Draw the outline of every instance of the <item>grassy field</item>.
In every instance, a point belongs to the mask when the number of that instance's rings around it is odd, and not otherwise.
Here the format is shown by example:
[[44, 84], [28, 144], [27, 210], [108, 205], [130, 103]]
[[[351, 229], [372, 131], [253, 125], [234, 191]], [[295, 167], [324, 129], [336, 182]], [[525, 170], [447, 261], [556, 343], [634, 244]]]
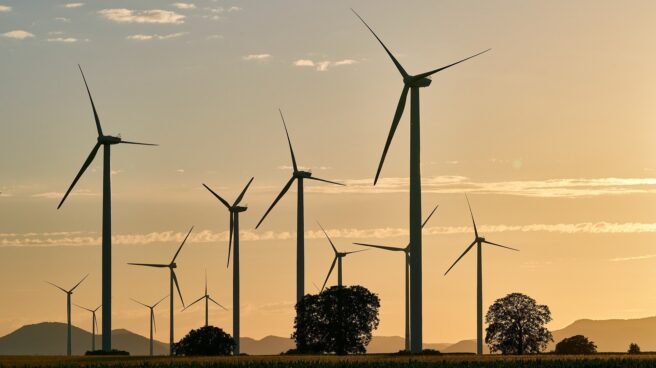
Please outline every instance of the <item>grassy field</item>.
[[0, 367], [147, 367], [151, 368], [166, 367], [236, 367], [271, 368], [290, 367], [294, 368], [325, 367], [455, 367], [463, 368], [476, 367], [511, 367], [546, 367], [550, 368], [573, 367], [586, 367], [590, 368], [603, 367], [637, 367], [656, 367], [656, 354], [627, 355], [623, 354], [606, 354], [590, 356], [566, 356], [550, 355], [505, 357], [501, 356], [448, 355], [426, 356], [366, 355], [342, 357], [332, 356], [263, 356], [178, 358], [160, 357], [41, 357], [7, 356], [0, 357]]

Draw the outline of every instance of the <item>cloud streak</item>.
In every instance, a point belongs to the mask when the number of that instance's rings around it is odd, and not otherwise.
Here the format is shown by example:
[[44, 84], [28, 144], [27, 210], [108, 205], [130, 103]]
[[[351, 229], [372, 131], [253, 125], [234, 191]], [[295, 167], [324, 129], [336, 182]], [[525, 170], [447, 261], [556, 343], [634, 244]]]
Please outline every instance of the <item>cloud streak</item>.
[[9, 12], [13, 9], [12, 8], [11, 6], [1, 5], [0, 6], [0, 13], [5, 12]]
[[84, 6], [84, 3], [79, 2], [77, 3], [68, 3], [63, 6], [66, 8], [78, 8]]
[[262, 53], [260, 54], [250, 54], [242, 57], [242, 59], [247, 61], [260, 60], [258, 61], [266, 60], [271, 58], [271, 55], [267, 53]]
[[[510, 195], [530, 197], [558, 198], [592, 197], [606, 195], [641, 194], [656, 193], [656, 178], [573, 178], [521, 181], [475, 182], [464, 176], [439, 176], [422, 178], [422, 193], [454, 194], [459, 193], [476, 193]], [[318, 193], [351, 193], [366, 194], [389, 193], [408, 193], [408, 178], [384, 178], [374, 187], [370, 178], [368, 179], [350, 179], [342, 180], [346, 187], [318, 186], [307, 187], [307, 191]]]
[[161, 40], [165, 40], [169, 39], [176, 38], [183, 36], [187, 34], [186, 32], [177, 32], [179, 33], [175, 33], [163, 35], [154, 34], [150, 35], [144, 34], [137, 34], [128, 36], [125, 38], [129, 40], [140, 41]]
[[124, 8], [117, 8], [113, 9], [104, 9], [99, 11], [100, 14], [107, 19], [119, 23], [146, 23], [169, 24], [183, 24], [184, 22], [185, 16], [171, 11], [157, 9], [149, 10], [137, 11]]
[[318, 71], [327, 71], [329, 68], [355, 64], [358, 62], [353, 59], [345, 59], [337, 61], [315, 61], [308, 59], [299, 59], [293, 62], [293, 66], [304, 67], [311, 67]]
[[[533, 232], [543, 232], [565, 234], [621, 234], [656, 233], [656, 223], [629, 223], [590, 222], [586, 223], [566, 224], [494, 225], [486, 225], [480, 226], [480, 231], [486, 233], [518, 232], [522, 233]], [[25, 233], [0, 233], [0, 247], [37, 247], [60, 246], [96, 246], [101, 244], [101, 237], [94, 233], [76, 231], [75, 232]], [[341, 238], [350, 240], [381, 239], [407, 237], [409, 233], [407, 228], [396, 228], [389, 227], [364, 229], [352, 228], [331, 229], [327, 230], [332, 238]], [[180, 242], [186, 237], [186, 232], [165, 231], [140, 234], [119, 234], [112, 237], [112, 244], [122, 246], [133, 246]], [[240, 231], [240, 240], [247, 242], [279, 240], [295, 240], [295, 232], [289, 231], [274, 232], [270, 231], [261, 232], [247, 231]], [[205, 230], [192, 234], [189, 241], [196, 243], [206, 243], [227, 242], [229, 235], [228, 231], [218, 232]], [[424, 236], [473, 233], [473, 228], [466, 226], [440, 226], [424, 228]], [[324, 239], [324, 234], [319, 230], [310, 230], [305, 233], [306, 239]], [[639, 258], [616, 259], [617, 261], [639, 259], [644, 259], [645, 255]]]
[[2, 34], [3, 37], [8, 38], [20, 40], [23, 40], [27, 38], [33, 38], [34, 34], [31, 33], [23, 30], [13, 30], [15, 31], [10, 31]]

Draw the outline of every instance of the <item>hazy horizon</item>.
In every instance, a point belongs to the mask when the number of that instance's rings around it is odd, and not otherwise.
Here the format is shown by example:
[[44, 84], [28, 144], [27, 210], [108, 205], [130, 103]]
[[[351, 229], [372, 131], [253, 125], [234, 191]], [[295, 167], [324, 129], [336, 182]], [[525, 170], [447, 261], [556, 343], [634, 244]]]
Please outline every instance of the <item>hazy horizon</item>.
[[[408, 108], [399, 126], [377, 186], [371, 185], [402, 86], [401, 79], [382, 49], [349, 10], [352, 6], [365, 18], [410, 72], [420, 72], [448, 64], [489, 47], [492, 51], [434, 76], [432, 86], [421, 91], [423, 214], [440, 205], [424, 232], [424, 342], [454, 342], [475, 337], [475, 256], [469, 253], [446, 278], [442, 275], [474, 238], [464, 194], [468, 193], [481, 234], [493, 241], [521, 249], [519, 253], [484, 248], [484, 308], [512, 291], [525, 293], [551, 308], [554, 330], [579, 319], [637, 318], [656, 315], [656, 296], [648, 291], [656, 278], [656, 210], [656, 155], [652, 154], [655, 134], [656, 52], [644, 46], [654, 43], [655, 2], [583, 1], [413, 1], [411, 6], [391, 1], [263, 2], [244, 0], [53, 2], [0, 0], [0, 193], [0, 287], [7, 302], [0, 305], [0, 336], [28, 323], [66, 320], [65, 295], [43, 281], [71, 288], [84, 274], [91, 274], [73, 295], [73, 302], [90, 308], [100, 304], [101, 154], [59, 211], [56, 207], [96, 140], [92, 114], [77, 64], [82, 64], [105, 131], [135, 141], [159, 143], [159, 147], [117, 146], [112, 150], [113, 268], [113, 329], [125, 328], [146, 336], [148, 311], [128, 298], [152, 304], [168, 293], [167, 272], [128, 266], [126, 262], [168, 262], [191, 225], [196, 228], [179, 258], [177, 271], [185, 303], [202, 296], [204, 272], [208, 273], [210, 294], [225, 307], [231, 307], [232, 269], [226, 269], [228, 217], [224, 207], [201, 186], [203, 182], [231, 201], [253, 175], [255, 179], [243, 203], [250, 208], [241, 215], [241, 336], [291, 335], [293, 325], [295, 289], [296, 188], [292, 188], [257, 231], [254, 227], [291, 174], [291, 161], [277, 108], [283, 109], [298, 163], [322, 178], [343, 182], [345, 188], [315, 182], [306, 184], [306, 293], [322, 284], [334, 255], [315, 221], [320, 221], [341, 250], [361, 249], [351, 242], [371, 242], [401, 246], [408, 244]], [[403, 336], [403, 255], [371, 250], [344, 259], [344, 283], [365, 285], [381, 297], [380, 325], [373, 335]], [[203, 305], [184, 311], [176, 299], [176, 339], [203, 323]], [[210, 323], [232, 331], [231, 311], [210, 307]], [[168, 337], [168, 304], [157, 308], [158, 341]], [[74, 308], [73, 323], [82, 328], [90, 325], [91, 314]]]

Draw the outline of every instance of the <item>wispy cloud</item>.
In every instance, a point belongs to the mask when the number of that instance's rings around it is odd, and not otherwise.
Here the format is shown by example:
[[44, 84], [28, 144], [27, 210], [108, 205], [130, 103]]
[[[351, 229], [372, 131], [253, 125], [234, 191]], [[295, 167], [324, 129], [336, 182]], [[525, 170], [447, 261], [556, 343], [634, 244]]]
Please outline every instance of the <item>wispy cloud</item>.
[[179, 33], [175, 33], [163, 35], [154, 34], [150, 35], [144, 34], [138, 34], [127, 36], [126, 39], [131, 40], [142, 41], [159, 40], [163, 40], [181, 37], [187, 34], [187, 32], [177, 32]]
[[53, 18], [57, 21], [65, 23], [70, 23], [70, 19], [69, 18], [61, 17], [55, 17], [57, 18]]
[[8, 38], [21, 40], [34, 37], [34, 34], [31, 33], [23, 30], [13, 30], [15, 31], [10, 31], [2, 34], [2, 36]]
[[[620, 223], [599, 222], [595, 223], [557, 224], [503, 225], [487, 225], [480, 226], [479, 231], [486, 233], [519, 232], [543, 232], [567, 234], [619, 234], [656, 233], [656, 223]], [[61, 232], [57, 233], [0, 233], [0, 247], [35, 247], [58, 246], [95, 246], [101, 244], [101, 237], [94, 233], [82, 232]], [[350, 240], [379, 239], [405, 237], [409, 234], [407, 228], [395, 228], [390, 227], [365, 229], [351, 228], [339, 228], [326, 230], [332, 238], [342, 238]], [[123, 246], [133, 246], [180, 242], [185, 238], [186, 232], [165, 231], [140, 234], [119, 234], [112, 237], [112, 244]], [[289, 231], [276, 232], [270, 231], [261, 232], [247, 231], [240, 231], [240, 240], [247, 242], [254, 241], [291, 240], [295, 239], [295, 232]], [[193, 234], [188, 241], [196, 243], [204, 243], [227, 242], [229, 235], [228, 231], [218, 232], [204, 230]], [[468, 226], [454, 227], [439, 226], [424, 228], [424, 236], [472, 233], [473, 229]], [[310, 230], [305, 233], [306, 239], [324, 239], [324, 234], [319, 230]], [[656, 257], [656, 255], [649, 255], [642, 258], [631, 257], [626, 259], [615, 259], [618, 261]]]
[[11, 6], [1, 5], [0, 6], [0, 13], [3, 12], [9, 12], [13, 9], [12, 8]]
[[357, 63], [357, 61], [353, 59], [347, 59], [336, 61], [315, 61], [308, 59], [300, 59], [293, 62], [293, 66], [304, 67], [311, 67], [318, 71], [326, 71], [330, 68], [335, 67], [347, 65], [352, 65]]
[[242, 57], [243, 59], [244, 60], [249, 61], [258, 60], [260, 61], [269, 59], [273, 56], [270, 54], [266, 53], [263, 53], [259, 54], [250, 54]]
[[612, 262], [622, 262], [627, 261], [642, 260], [656, 258], [656, 254], [648, 254], [646, 255], [634, 256], [630, 257], [616, 258], [611, 259]]
[[84, 3], [78, 2], [74, 3], [68, 3], [63, 6], [66, 8], [78, 8], [84, 6]]
[[49, 38], [48, 37], [47, 42], [68, 43], [73, 43], [78, 42], [78, 39], [77, 38], [69, 37], [59, 37], [55, 38]]
[[[532, 197], [561, 198], [590, 197], [594, 196], [656, 193], [656, 178], [573, 178], [519, 181], [476, 182], [464, 176], [438, 176], [434, 177], [423, 177], [422, 182], [422, 192], [447, 194], [460, 193], [477, 193], [511, 195]], [[318, 186], [307, 187], [308, 191], [323, 193], [399, 193], [408, 191], [408, 178], [382, 178], [375, 187], [372, 185], [373, 179], [349, 179], [340, 181], [346, 184], [346, 187]]]
[[100, 14], [109, 20], [120, 23], [148, 23], [171, 24], [183, 24], [185, 16], [171, 11], [156, 9], [139, 11], [122, 8], [117, 8], [115, 9], [104, 9], [99, 11]]
[[[60, 192], [44, 192], [40, 193], [32, 194], [31, 197], [40, 198], [55, 199], [59, 199], [63, 198], [64, 193]], [[68, 196], [97, 196], [99, 193], [94, 193], [88, 190], [80, 189], [82, 190], [76, 190], [71, 192]]]
[[178, 9], [195, 9], [196, 7], [196, 5], [192, 3], [191, 3], [175, 2], [177, 3], [173, 3], [172, 6], [177, 8]]

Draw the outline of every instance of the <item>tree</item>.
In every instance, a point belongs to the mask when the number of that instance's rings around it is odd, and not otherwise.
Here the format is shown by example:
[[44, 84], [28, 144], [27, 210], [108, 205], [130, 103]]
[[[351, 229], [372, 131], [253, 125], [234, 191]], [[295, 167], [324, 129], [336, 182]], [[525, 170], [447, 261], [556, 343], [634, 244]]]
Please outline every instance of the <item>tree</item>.
[[628, 352], [630, 354], [640, 354], [641, 351], [639, 345], [636, 343], [631, 343], [629, 347]]
[[226, 333], [220, 328], [212, 326], [208, 326], [192, 330], [181, 340], [173, 346], [173, 355], [200, 356], [228, 355], [232, 354], [235, 346], [235, 342], [232, 336]]
[[378, 327], [380, 301], [377, 295], [361, 286], [340, 287], [336, 286], [328, 289], [317, 295], [307, 295], [296, 305], [297, 315], [295, 322], [295, 330], [292, 336], [297, 346], [296, 353], [335, 353], [341, 355], [351, 353], [365, 353], [372, 336], [372, 331]]
[[488, 311], [485, 318], [487, 325], [485, 341], [489, 346], [491, 352], [499, 351], [503, 354], [523, 354], [538, 353], [546, 348], [548, 343], [553, 340], [551, 333], [543, 326], [551, 320], [550, 309], [545, 305], [538, 305], [535, 300], [526, 295], [519, 293], [513, 293], [495, 301]]
[[591, 341], [586, 337], [582, 335], [576, 335], [571, 337], [565, 338], [556, 345], [555, 350], [555, 354], [592, 354], [597, 352], [597, 346]]

